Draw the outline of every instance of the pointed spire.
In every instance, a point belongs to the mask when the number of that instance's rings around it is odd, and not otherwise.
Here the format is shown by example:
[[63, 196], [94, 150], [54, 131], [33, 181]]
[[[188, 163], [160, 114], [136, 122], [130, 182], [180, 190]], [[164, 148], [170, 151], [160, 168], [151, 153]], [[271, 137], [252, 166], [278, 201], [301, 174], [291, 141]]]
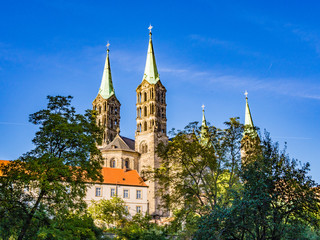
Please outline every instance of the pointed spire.
[[208, 132], [208, 128], [205, 117], [205, 109], [204, 111], [205, 106], [203, 104], [202, 106], [202, 121], [200, 133], [200, 143], [206, 146], [208, 144], [209, 140]]
[[243, 135], [248, 135], [252, 137], [257, 137], [258, 135], [256, 130], [254, 126], [251, 114], [248, 102], [248, 93], [246, 90], [245, 94], [246, 98], [246, 103], [245, 118], [245, 122]]
[[152, 38], [152, 33], [151, 31], [153, 27], [150, 23], [149, 30], [149, 42], [147, 56], [143, 80], [147, 80], [150, 84], [154, 84], [158, 82], [160, 80], [159, 75], [156, 64], [155, 56], [153, 47]]
[[202, 119], [202, 123], [201, 127], [203, 128], [207, 127], [207, 125], [205, 117], [205, 109], [204, 111], [205, 106], [203, 104], [202, 106], [202, 112], [203, 114]]
[[104, 69], [101, 84], [99, 91], [99, 93], [104, 99], [108, 99], [109, 98], [113, 95], [115, 94], [113, 85], [112, 80], [110, 64], [109, 55], [109, 47], [110, 45], [108, 41], [107, 48], [107, 54]]
[[246, 103], [245, 118], [245, 125], [250, 125], [248, 126], [254, 127], [251, 114], [248, 102], [248, 93], [246, 90], [245, 94], [246, 98]]

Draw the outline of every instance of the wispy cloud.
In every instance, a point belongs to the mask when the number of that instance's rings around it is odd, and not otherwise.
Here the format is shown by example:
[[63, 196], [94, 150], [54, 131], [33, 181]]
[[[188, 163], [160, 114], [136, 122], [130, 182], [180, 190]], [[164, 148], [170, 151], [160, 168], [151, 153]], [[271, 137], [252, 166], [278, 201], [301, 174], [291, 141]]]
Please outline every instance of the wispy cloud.
[[298, 79], [282, 78], [261, 78], [254, 76], [250, 76], [243, 74], [239, 73], [238, 75], [226, 73], [224, 70], [197, 70], [195, 66], [188, 68], [175, 68], [171, 66], [170, 68], [163, 68], [168, 74], [172, 74], [177, 78], [181, 79], [181, 81], [187, 81], [191, 83], [199, 83], [206, 84], [207, 89], [212, 86], [216, 87], [218, 85], [222, 87], [229, 88], [240, 88], [249, 90], [254, 91], [267, 91], [282, 95], [305, 98], [311, 99], [320, 100], [320, 83], [310, 83], [302, 82]]
[[208, 46], [213, 46], [215, 45], [231, 51], [233, 51], [239, 54], [244, 55], [248, 55], [257, 57], [262, 55], [259, 52], [253, 51], [245, 47], [238, 43], [232, 42], [233, 41], [222, 40], [215, 38], [207, 37], [196, 34], [192, 34], [188, 37], [192, 40], [196, 42], [204, 44]]
[[318, 56], [320, 56], [320, 35], [317, 31], [313, 30], [310, 30], [302, 26], [300, 26], [294, 25], [290, 24], [285, 25], [290, 28], [293, 34], [297, 35], [301, 40], [307, 43], [314, 49]]

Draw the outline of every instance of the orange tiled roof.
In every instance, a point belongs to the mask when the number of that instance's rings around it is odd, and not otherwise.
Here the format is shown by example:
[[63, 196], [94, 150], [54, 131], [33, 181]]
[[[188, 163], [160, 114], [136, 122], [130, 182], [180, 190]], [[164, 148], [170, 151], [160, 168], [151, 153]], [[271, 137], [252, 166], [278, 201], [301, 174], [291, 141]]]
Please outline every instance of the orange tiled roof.
[[147, 186], [140, 176], [136, 170], [130, 170], [124, 171], [124, 169], [111, 168], [103, 167], [102, 170], [103, 179], [103, 183], [110, 184], [126, 185], [139, 186]]
[[[124, 169], [111, 168], [103, 167], [102, 169], [103, 181], [102, 183], [118, 185], [119, 185], [142, 186], [147, 187], [147, 186], [140, 176], [136, 170], [130, 170], [124, 171]], [[3, 160], [0, 160], [0, 164], [7, 164], [12, 161]], [[2, 176], [2, 174], [0, 171], [0, 176]]]

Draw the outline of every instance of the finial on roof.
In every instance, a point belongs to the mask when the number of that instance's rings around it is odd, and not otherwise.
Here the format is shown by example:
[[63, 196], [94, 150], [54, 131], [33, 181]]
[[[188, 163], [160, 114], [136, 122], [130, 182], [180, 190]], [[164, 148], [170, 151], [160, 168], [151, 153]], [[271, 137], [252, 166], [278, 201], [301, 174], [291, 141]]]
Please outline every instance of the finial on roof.
[[150, 26], [148, 27], [150, 35], [152, 32], [151, 31], [153, 27], [150, 23]]
[[203, 111], [204, 111], [205, 105], [204, 104], [201, 106]]
[[109, 48], [110, 44], [108, 40], [106, 47], [107, 47], [107, 51], [109, 51]]
[[117, 131], [117, 135], [119, 135], [120, 131], [120, 128], [118, 126], [116, 130]]
[[247, 89], [244, 94], [246, 96], [246, 100], [248, 98], [248, 94]]

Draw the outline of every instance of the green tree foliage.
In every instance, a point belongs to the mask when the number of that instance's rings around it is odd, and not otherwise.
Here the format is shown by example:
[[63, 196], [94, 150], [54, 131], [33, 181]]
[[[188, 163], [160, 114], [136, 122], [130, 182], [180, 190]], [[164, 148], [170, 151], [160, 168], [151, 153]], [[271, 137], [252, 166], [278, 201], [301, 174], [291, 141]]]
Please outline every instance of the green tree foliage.
[[114, 227], [119, 227], [123, 226], [126, 222], [129, 214], [126, 209], [124, 201], [120, 198], [118, 197], [114, 197], [111, 199], [103, 199], [99, 201], [92, 201], [91, 205], [88, 209], [88, 211], [92, 217], [94, 219], [107, 225], [107, 227], [116, 226]]
[[[2, 228], [9, 221], [11, 229], [15, 232], [20, 240], [25, 239], [45, 223], [45, 218], [39, 215], [40, 210], [47, 216], [53, 216], [64, 211], [68, 212], [74, 209], [82, 209], [86, 206], [84, 201], [82, 200], [85, 195], [87, 186], [86, 182], [102, 181], [101, 170], [101, 158], [100, 151], [96, 148], [96, 143], [101, 141], [101, 129], [95, 124], [95, 114], [91, 111], [87, 110], [85, 114], [76, 114], [75, 109], [70, 105], [72, 97], [53, 96], [48, 96], [48, 104], [46, 109], [40, 111], [30, 115], [29, 121], [34, 124], [40, 126], [33, 140], [35, 148], [18, 159], [0, 167], [3, 177], [0, 178], [0, 213], [1, 217], [0, 222]], [[5, 231], [0, 228], [0, 234]]]
[[167, 145], [161, 144], [158, 147], [158, 154], [162, 159], [161, 166], [150, 173], [159, 184], [159, 189], [158, 194], [162, 197], [162, 206], [176, 213], [174, 225], [178, 227], [180, 223], [192, 222], [196, 221], [197, 217], [207, 213], [218, 205], [224, 204], [228, 204], [231, 196], [229, 192], [239, 187], [240, 146], [242, 134], [242, 127], [237, 118], [231, 118], [230, 121], [225, 123], [226, 129], [220, 129], [213, 127], [202, 129], [195, 123], [190, 123], [183, 131], [175, 132], [174, 130], [170, 133], [174, 136]]
[[117, 236], [116, 239], [127, 240], [164, 240], [169, 239], [165, 236], [167, 236], [166, 232], [164, 228], [151, 221], [151, 219], [152, 219], [150, 215], [143, 215], [139, 213], [138, 213], [134, 216], [133, 216], [132, 220], [127, 222], [126, 225], [121, 228], [115, 229], [114, 232]]
[[47, 240], [51, 239], [60, 240], [69, 240], [80, 239], [91, 240], [102, 239], [103, 233], [102, 229], [96, 227], [92, 218], [88, 214], [72, 213], [67, 213], [60, 214], [49, 220], [49, 224], [47, 224], [39, 229], [36, 239], [41, 240]]
[[251, 153], [245, 157], [240, 175], [244, 186], [238, 191], [233, 193], [234, 198], [230, 206], [215, 206], [211, 213], [203, 217], [199, 225], [199, 229], [195, 236], [195, 239], [246, 239], [258, 240], [271, 239], [277, 240], [284, 239], [305, 239], [307, 232], [311, 238], [317, 234], [312, 227], [319, 228], [319, 207], [320, 202], [317, 184], [307, 175], [309, 171], [309, 164], [301, 165], [295, 160], [290, 159], [285, 150], [280, 151], [277, 143], [273, 143], [268, 133], [259, 146], [254, 145], [255, 151], [250, 148]]

